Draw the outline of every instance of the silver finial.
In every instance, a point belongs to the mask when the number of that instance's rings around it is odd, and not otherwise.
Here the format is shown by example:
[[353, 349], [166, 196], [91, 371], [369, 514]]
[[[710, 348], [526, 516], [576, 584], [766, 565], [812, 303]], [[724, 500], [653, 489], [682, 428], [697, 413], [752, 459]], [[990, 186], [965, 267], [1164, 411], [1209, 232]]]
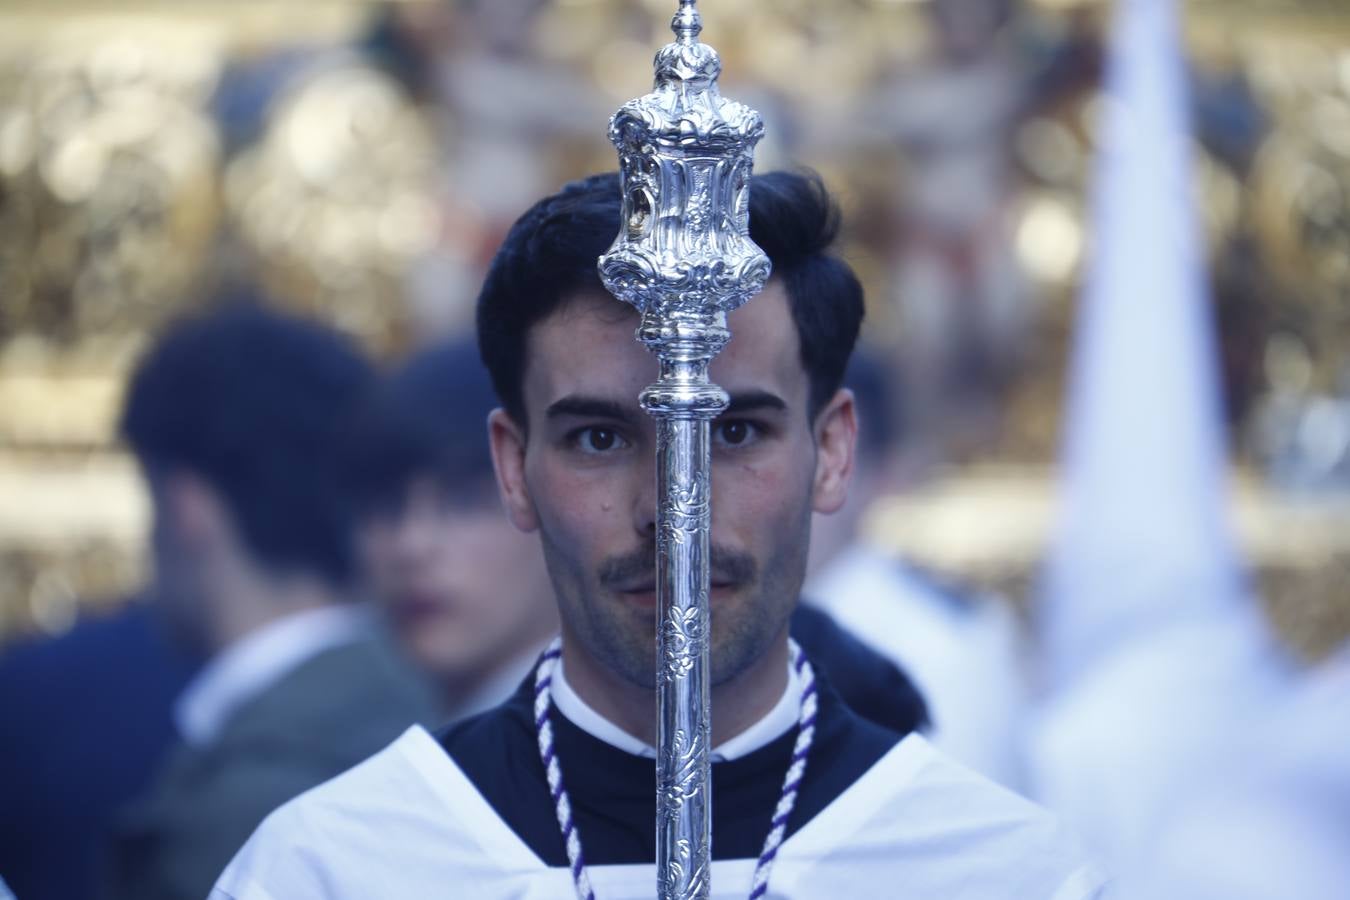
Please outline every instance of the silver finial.
[[681, 0], [679, 10], [672, 20], [671, 26], [680, 44], [687, 45], [695, 44], [702, 29], [702, 18], [696, 7], [696, 0]]

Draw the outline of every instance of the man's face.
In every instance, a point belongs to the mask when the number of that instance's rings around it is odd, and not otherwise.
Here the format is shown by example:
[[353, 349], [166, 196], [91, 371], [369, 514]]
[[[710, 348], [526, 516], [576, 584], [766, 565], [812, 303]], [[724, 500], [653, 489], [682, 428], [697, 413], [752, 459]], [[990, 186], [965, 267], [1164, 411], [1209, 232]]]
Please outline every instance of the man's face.
[[450, 492], [432, 474], [413, 478], [396, 507], [367, 516], [360, 527], [361, 549], [373, 592], [385, 611], [400, 642], [417, 663], [451, 688], [470, 688], [496, 671], [497, 667], [534, 648], [550, 632], [554, 614], [547, 577], [536, 545], [506, 521], [490, 484], [469, 492]]
[[[499, 479], [511, 518], [524, 530], [538, 529], [560, 610], [565, 639], [635, 686], [653, 687], [655, 672], [655, 546], [656, 518], [655, 426], [636, 398], [658, 376], [655, 357], [633, 339], [637, 313], [605, 293], [580, 293], [529, 332], [523, 388], [526, 423], [514, 423], [499, 410], [491, 428]], [[710, 375], [732, 398], [728, 411], [712, 424], [711, 649], [713, 684], [720, 684], [743, 672], [783, 636], [803, 578], [812, 510], [831, 511], [844, 501], [854, 430], [851, 396], [841, 391], [812, 422], [808, 415], [809, 380], [800, 362], [798, 339], [782, 286], [772, 280], [760, 296], [729, 316], [733, 340], [713, 362]]]

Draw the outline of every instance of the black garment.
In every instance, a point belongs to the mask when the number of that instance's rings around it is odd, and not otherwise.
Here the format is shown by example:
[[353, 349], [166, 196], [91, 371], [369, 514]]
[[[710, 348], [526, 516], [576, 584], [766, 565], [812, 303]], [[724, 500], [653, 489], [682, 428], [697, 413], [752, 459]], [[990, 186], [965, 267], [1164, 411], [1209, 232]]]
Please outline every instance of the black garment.
[[192, 675], [192, 663], [175, 655], [145, 603], [133, 600], [113, 614], [84, 620], [65, 636], [9, 648], [0, 657], [0, 874], [21, 900], [79, 900], [96, 896], [100, 874], [106, 863], [103, 848], [106, 832], [124, 808], [150, 785], [155, 771], [176, 737], [171, 715], [173, 700]]
[[904, 671], [845, 630], [828, 614], [806, 603], [799, 603], [790, 623], [790, 632], [817, 671], [826, 673], [845, 703], [862, 717], [902, 735], [915, 731], [926, 732], [932, 723], [925, 700]]
[[[442, 732], [437, 739], [497, 813], [526, 845], [549, 866], [567, 866], [568, 860], [538, 750], [533, 719], [533, 676], [503, 705]], [[651, 863], [656, 857], [654, 826], [656, 812], [654, 760], [628, 754], [588, 734], [552, 708], [555, 747], [588, 865]], [[713, 859], [757, 858], [770, 826], [798, 733], [795, 727], [773, 742], [739, 759], [712, 764]], [[819, 695], [815, 738], [786, 837], [803, 827], [889, 751], [903, 737], [862, 718], [847, 707], [822, 674], [817, 675]]]

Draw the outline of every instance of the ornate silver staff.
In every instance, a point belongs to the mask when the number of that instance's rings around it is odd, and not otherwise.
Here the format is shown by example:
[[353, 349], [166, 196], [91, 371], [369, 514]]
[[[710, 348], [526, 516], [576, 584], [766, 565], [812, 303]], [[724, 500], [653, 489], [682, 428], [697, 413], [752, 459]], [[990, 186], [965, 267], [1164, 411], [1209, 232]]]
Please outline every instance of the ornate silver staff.
[[716, 51], [697, 40], [703, 25], [694, 0], [682, 0], [671, 25], [677, 39], [656, 53], [654, 91], [625, 105], [611, 118], [609, 135], [619, 154], [623, 195], [620, 232], [598, 264], [606, 288], [643, 314], [636, 337], [659, 358], [659, 380], [644, 390], [640, 401], [657, 425], [657, 690], [658, 694], [657, 861], [659, 896], [667, 900], [709, 896], [710, 830], [709, 568], [710, 482], [709, 422], [727, 407], [727, 394], [707, 379], [708, 364], [730, 338], [725, 316], [760, 290], [769, 274], [769, 260], [749, 238], [749, 189], [754, 147], [763, 134], [763, 121], [755, 110], [721, 97], [716, 83], [722, 67]]

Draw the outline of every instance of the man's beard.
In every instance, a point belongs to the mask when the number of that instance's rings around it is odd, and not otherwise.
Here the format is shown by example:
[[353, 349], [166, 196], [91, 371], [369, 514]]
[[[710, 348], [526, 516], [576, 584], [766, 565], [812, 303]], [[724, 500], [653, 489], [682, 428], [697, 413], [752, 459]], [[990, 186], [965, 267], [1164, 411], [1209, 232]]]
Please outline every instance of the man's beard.
[[[625, 681], [648, 690], [656, 688], [656, 609], [648, 610], [613, 599], [625, 589], [656, 578], [655, 544], [620, 556], [610, 557], [599, 565], [593, 582], [571, 567], [545, 538], [544, 550], [564, 618], [589, 655]], [[761, 657], [783, 628], [797, 599], [805, 564], [804, 542], [794, 566], [789, 546], [780, 557], [771, 560], [768, 569], [775, 577], [766, 582], [754, 557], [719, 545], [711, 547], [710, 581], [738, 593], [712, 611], [712, 631], [710, 643], [711, 686], [716, 687], [737, 677]]]

